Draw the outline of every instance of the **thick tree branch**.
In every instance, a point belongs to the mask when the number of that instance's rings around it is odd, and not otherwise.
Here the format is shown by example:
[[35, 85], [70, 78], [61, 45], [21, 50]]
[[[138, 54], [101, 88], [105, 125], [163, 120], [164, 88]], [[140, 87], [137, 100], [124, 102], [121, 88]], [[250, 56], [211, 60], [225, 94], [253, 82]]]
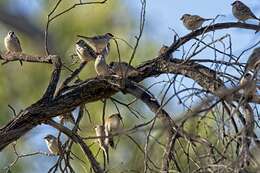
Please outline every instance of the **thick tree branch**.
[[219, 88], [224, 86], [223, 82], [217, 77], [217, 75], [216, 71], [212, 70], [209, 68], [200, 64], [190, 61], [185, 62], [184, 60], [176, 59], [171, 59], [169, 60], [163, 59], [159, 57], [157, 59], [149, 61], [138, 67], [138, 70], [142, 73], [134, 79], [136, 80], [134, 81], [140, 81], [147, 77], [156, 76], [167, 73], [178, 74], [185, 76], [195, 81], [202, 87], [210, 92], [214, 93]]

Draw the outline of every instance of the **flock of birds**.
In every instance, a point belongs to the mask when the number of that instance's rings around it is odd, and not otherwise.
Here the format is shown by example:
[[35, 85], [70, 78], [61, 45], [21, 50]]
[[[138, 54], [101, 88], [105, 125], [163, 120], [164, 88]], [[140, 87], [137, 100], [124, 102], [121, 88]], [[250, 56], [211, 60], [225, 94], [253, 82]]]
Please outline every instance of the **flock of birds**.
[[[95, 70], [97, 74], [102, 76], [109, 75], [115, 75], [123, 77], [127, 77], [129, 75], [138, 75], [138, 71], [127, 63], [123, 62], [118, 63], [114, 62], [112, 65], [108, 65], [105, 60], [109, 53], [110, 49], [110, 45], [109, 41], [115, 37], [110, 33], [105, 33], [107, 34], [90, 37], [82, 36], [77, 36], [82, 38], [76, 42], [75, 50], [79, 58], [83, 62], [95, 61]], [[113, 148], [115, 147], [113, 139], [112, 134], [119, 131], [121, 129], [122, 121], [122, 117], [118, 114], [111, 114], [105, 121], [105, 125], [99, 125], [95, 126], [96, 136], [99, 137], [97, 141], [98, 141], [100, 147], [104, 152], [106, 157], [107, 163], [109, 160], [108, 151], [109, 145]], [[256, 82], [252, 82], [255, 76], [255, 73], [259, 70], [260, 58], [260, 47], [254, 49], [248, 60], [245, 68], [245, 72], [243, 76], [240, 81], [241, 86], [246, 86], [244, 90], [247, 95], [255, 94], [256, 90]], [[232, 3], [232, 12], [235, 17], [240, 21], [244, 22], [249, 19], [255, 19], [260, 21], [253, 13], [245, 4], [238, 0]], [[201, 27], [204, 22], [211, 19], [206, 19], [197, 15], [184, 14], [181, 18], [185, 27], [189, 30], [193, 31]], [[5, 47], [8, 52], [22, 52], [21, 44], [17, 36], [13, 31], [9, 31], [7, 35], [4, 40]], [[59, 155], [63, 153], [60, 141], [53, 135], [49, 134], [44, 138], [46, 142], [47, 146], [49, 150], [52, 154]], [[61, 124], [64, 124], [66, 122], [71, 122], [75, 124], [74, 118], [71, 112], [60, 116], [59, 115]], [[163, 53], [167, 50], [168, 46], [163, 46], [159, 52], [159, 55]], [[21, 65], [23, 63], [20, 61]]]
[[[110, 45], [109, 41], [113, 38], [113, 35], [109, 33], [105, 33], [107, 34], [90, 37], [80, 36], [78, 37], [84, 37], [76, 42], [75, 50], [78, 56], [82, 62], [87, 62], [95, 60], [95, 69], [98, 75], [102, 76], [109, 75], [115, 75], [121, 77], [125, 77], [129, 75], [135, 75], [139, 72], [133, 67], [124, 62], [117, 63], [115, 62], [110, 66], [106, 63], [105, 59], [108, 55], [110, 50]], [[120, 114], [111, 114], [105, 121], [105, 125], [96, 125], [95, 130], [96, 136], [100, 138], [97, 139], [101, 149], [104, 151], [106, 158], [107, 162], [109, 162], [108, 150], [110, 145], [113, 149], [115, 146], [113, 138], [111, 135], [120, 131], [122, 123], [122, 118]], [[19, 39], [13, 31], [9, 31], [7, 35], [4, 40], [5, 46], [8, 52], [14, 52], [21, 53], [22, 51], [21, 45]], [[59, 140], [54, 136], [50, 134], [44, 137], [48, 148], [51, 154], [57, 155], [61, 155], [63, 152], [62, 146]], [[76, 124], [73, 114], [70, 112], [59, 116], [60, 122], [62, 124], [69, 122]]]
[[[105, 124], [103, 125], [96, 125], [95, 127], [96, 137], [98, 137], [97, 142], [98, 142], [100, 147], [104, 152], [106, 159], [107, 163], [109, 163], [109, 153], [108, 155], [109, 146], [113, 148], [115, 148], [115, 143], [113, 137], [114, 134], [119, 133], [122, 129], [122, 124], [123, 124], [121, 115], [118, 113], [108, 116], [105, 120]], [[48, 134], [48, 135], [44, 137], [46, 143], [49, 151], [50, 151], [50, 153], [55, 155], [59, 155], [63, 154], [63, 151], [62, 146], [59, 140], [54, 136], [50, 134]], [[65, 118], [67, 122], [71, 122], [75, 125], [75, 121], [71, 112], [69, 116], [68, 114], [66, 118]]]

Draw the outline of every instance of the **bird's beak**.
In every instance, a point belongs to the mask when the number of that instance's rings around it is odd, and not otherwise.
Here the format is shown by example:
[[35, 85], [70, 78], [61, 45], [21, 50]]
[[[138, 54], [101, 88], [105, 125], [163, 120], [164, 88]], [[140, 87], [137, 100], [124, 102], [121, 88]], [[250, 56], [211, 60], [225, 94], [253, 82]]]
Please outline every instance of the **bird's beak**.
[[230, 5], [233, 6], [235, 2], [234, 2]]

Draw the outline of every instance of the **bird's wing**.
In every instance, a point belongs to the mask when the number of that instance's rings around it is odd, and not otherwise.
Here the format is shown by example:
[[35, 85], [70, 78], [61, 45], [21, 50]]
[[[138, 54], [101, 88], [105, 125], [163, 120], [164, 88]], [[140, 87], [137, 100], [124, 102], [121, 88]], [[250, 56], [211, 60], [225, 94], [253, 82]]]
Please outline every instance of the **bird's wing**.
[[193, 18], [193, 20], [198, 21], [204, 21], [205, 19], [197, 15], [194, 15]]
[[126, 76], [138, 74], [138, 71], [132, 66], [125, 62], [111, 62], [110, 64], [110, 68], [116, 73], [118, 74], [125, 75], [126, 69], [128, 74], [128, 75]]
[[241, 4], [240, 8], [238, 9], [242, 12], [241, 13], [247, 14], [256, 19], [258, 19], [250, 9], [250, 8], [245, 5], [246, 4]]
[[21, 53], [22, 51], [22, 50], [20, 42], [18, 38], [16, 36], [15, 39], [19, 47], [20, 48], [18, 48]]
[[84, 47], [91, 56], [96, 58], [97, 55], [96, 54], [92, 47], [86, 43], [85, 45], [84, 43]]

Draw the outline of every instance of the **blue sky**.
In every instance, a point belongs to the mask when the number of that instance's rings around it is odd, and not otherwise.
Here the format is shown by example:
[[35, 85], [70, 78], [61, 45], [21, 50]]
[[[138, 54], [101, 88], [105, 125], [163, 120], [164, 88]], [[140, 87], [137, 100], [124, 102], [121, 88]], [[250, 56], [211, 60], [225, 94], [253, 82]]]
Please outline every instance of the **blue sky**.
[[[174, 28], [179, 35], [182, 36], [188, 33], [188, 32], [184, 27], [179, 19], [185, 13], [196, 14], [206, 18], [210, 18], [214, 17], [219, 14], [224, 15], [226, 17], [221, 17], [216, 21], [221, 22], [225, 22], [238, 21], [232, 16], [231, 7], [232, 0], [219, 0], [215, 1], [211, 0], [159, 0], [147, 0], [147, 22], [148, 26], [145, 31], [149, 33], [149, 36], [160, 44], [170, 44], [173, 38], [172, 32], [167, 28]], [[253, 40], [258, 40], [260, 34], [254, 35], [253, 31], [243, 31], [236, 29], [222, 32], [219, 32], [220, 34], [228, 32], [232, 34], [234, 41], [233, 45], [236, 51], [246, 47]], [[260, 16], [260, 0], [248, 0], [243, 2], [249, 6], [255, 14], [256, 16]], [[129, 0], [125, 1], [125, 2], [132, 12], [134, 16], [138, 17], [139, 13], [139, 9], [137, 5], [138, 1]], [[256, 23], [258, 22], [250, 19], [249, 23]]]

